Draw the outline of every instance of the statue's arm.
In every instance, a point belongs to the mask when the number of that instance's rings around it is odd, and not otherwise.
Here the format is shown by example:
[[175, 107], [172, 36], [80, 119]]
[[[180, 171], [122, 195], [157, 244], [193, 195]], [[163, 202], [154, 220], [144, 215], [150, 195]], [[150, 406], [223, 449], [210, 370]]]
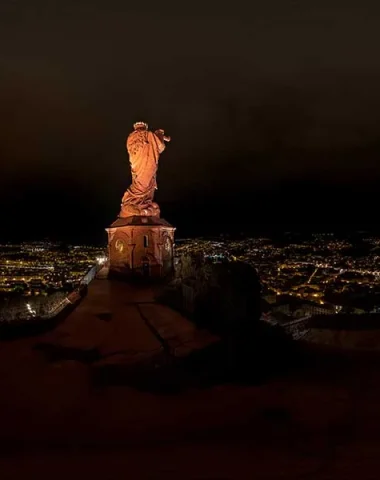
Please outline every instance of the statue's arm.
[[171, 141], [171, 137], [166, 135], [163, 129], [159, 129], [155, 131], [155, 134], [159, 137], [161, 141], [169, 142]]
[[164, 130], [160, 129], [159, 129], [154, 132], [154, 136], [155, 135], [157, 141], [160, 153], [165, 149], [165, 142], [169, 142], [170, 141], [170, 137], [165, 135]]

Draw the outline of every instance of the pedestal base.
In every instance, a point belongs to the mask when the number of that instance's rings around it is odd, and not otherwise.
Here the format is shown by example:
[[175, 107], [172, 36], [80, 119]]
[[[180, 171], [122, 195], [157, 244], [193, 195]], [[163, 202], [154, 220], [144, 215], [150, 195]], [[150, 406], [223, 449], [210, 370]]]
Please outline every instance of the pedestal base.
[[119, 217], [124, 219], [133, 216], [148, 216], [160, 218], [160, 209], [157, 203], [153, 202], [145, 207], [147, 208], [142, 208], [129, 204], [122, 204], [121, 210], [119, 216]]
[[107, 229], [108, 235], [109, 275], [127, 278], [139, 277], [142, 278], [162, 278], [170, 275], [173, 271], [174, 227], [163, 219], [157, 217], [137, 216], [133, 216], [125, 218], [119, 218]]

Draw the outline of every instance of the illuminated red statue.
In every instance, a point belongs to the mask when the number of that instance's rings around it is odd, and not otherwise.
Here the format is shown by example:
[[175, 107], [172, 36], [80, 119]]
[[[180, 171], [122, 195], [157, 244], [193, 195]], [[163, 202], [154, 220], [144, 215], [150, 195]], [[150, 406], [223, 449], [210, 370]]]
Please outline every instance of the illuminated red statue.
[[147, 123], [141, 122], [134, 123], [134, 130], [127, 138], [126, 145], [130, 161], [132, 176], [132, 183], [122, 198], [120, 217], [127, 217], [135, 215], [150, 216], [160, 216], [160, 210], [158, 204], [153, 201], [155, 191], [157, 187], [156, 177], [159, 157], [165, 148], [165, 142], [170, 142], [170, 137], [164, 135], [164, 130], [149, 131]]

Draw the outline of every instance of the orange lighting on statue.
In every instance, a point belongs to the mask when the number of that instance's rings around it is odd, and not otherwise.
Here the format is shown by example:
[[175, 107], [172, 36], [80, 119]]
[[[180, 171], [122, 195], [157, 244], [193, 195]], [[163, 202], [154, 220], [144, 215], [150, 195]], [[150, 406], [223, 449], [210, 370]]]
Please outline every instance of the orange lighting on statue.
[[132, 174], [132, 183], [123, 196], [121, 208], [120, 217], [124, 218], [135, 215], [144, 216], [151, 216], [160, 217], [160, 210], [158, 204], [153, 201], [155, 191], [157, 187], [156, 177], [159, 157], [165, 148], [165, 142], [171, 141], [170, 137], [165, 135], [164, 130], [160, 129], [153, 132], [148, 130], [148, 125], [144, 122], [136, 122], [134, 125], [134, 130], [127, 138], [126, 145], [129, 156]]

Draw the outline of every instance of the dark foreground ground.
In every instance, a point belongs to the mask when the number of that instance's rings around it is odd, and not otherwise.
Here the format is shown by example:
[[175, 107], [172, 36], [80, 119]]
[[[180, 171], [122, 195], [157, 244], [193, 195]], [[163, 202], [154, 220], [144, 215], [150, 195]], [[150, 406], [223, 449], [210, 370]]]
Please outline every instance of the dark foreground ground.
[[[71, 315], [56, 331], [36, 337], [0, 342], [0, 478], [147, 478], [186, 479], [319, 478], [324, 479], [379, 478], [380, 464], [380, 355], [347, 353], [306, 346], [298, 368], [260, 384], [251, 386], [217, 382], [203, 387], [187, 381], [188, 371], [176, 367], [171, 381], [182, 385], [173, 393], [160, 393], [136, 382], [120, 381], [99, 382], [94, 380], [94, 370], [104, 365], [104, 360], [95, 359], [51, 358], [39, 344], [63, 337], [70, 345], [86, 341], [85, 329], [89, 329], [88, 348], [95, 342], [108, 354], [114, 346], [109, 327], [95, 321], [92, 332], [89, 307], [84, 304], [75, 318]], [[113, 326], [113, 338], [119, 338], [118, 349], [129, 350], [125, 338], [132, 337], [147, 351], [156, 351], [160, 346], [132, 311], [124, 331], [120, 327], [121, 317]], [[156, 378], [160, 380], [161, 371], [158, 365]], [[79, 321], [79, 313], [86, 319], [84, 324]], [[126, 298], [126, 305], [131, 308], [131, 299]], [[107, 315], [99, 306], [104, 321]]]

